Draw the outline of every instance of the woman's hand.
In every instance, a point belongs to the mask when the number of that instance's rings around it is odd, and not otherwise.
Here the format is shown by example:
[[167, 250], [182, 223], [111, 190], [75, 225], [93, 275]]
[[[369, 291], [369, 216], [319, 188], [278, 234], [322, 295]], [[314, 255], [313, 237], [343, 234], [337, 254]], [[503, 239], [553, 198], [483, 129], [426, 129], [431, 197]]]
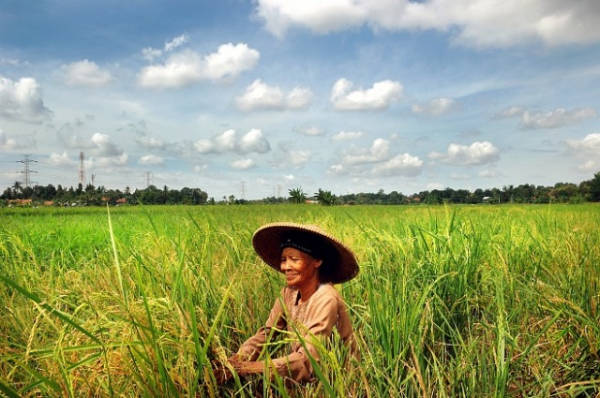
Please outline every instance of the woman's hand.
[[241, 375], [262, 374], [264, 369], [264, 362], [248, 361], [242, 362], [240, 361], [233, 365], [236, 371]]
[[261, 373], [263, 372], [264, 366], [262, 362], [250, 361], [246, 361], [243, 357], [236, 353], [228, 359], [229, 364], [241, 375], [245, 375]]
[[231, 371], [227, 366], [227, 365], [217, 360], [211, 362], [213, 373], [216, 379], [217, 385], [221, 385], [225, 383], [234, 376]]
[[227, 359], [227, 364], [215, 360], [212, 363], [213, 372], [218, 385], [221, 385], [225, 383], [233, 377], [233, 373], [230, 367], [241, 376], [244, 376], [254, 374], [260, 374], [264, 371], [264, 366], [263, 362], [249, 361], [243, 361], [238, 353]]

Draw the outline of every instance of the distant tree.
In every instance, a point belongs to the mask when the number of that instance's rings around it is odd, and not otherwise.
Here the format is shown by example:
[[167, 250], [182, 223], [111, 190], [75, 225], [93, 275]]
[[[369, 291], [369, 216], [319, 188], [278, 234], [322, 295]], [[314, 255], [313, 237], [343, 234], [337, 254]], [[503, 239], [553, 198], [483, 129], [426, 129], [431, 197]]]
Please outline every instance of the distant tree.
[[512, 203], [514, 202], [514, 188], [513, 184], [508, 186], [504, 186], [501, 195], [501, 201], [507, 203], [509, 202]]
[[3, 193], [0, 197], [0, 199], [7, 200], [13, 199], [15, 198], [13, 195], [13, 190], [9, 187], [5, 189]]
[[535, 199], [533, 203], [537, 203], [542, 204], [550, 203], [552, 200], [551, 195], [550, 197], [551, 192], [551, 188], [549, 187], [541, 186], [537, 186], [535, 189]]
[[468, 203], [472, 204], [481, 203], [483, 202], [483, 198], [487, 195], [485, 195], [483, 190], [481, 189], [477, 189], [469, 196]]
[[178, 190], [173, 189], [168, 191], [167, 196], [166, 203], [169, 204], [183, 204], [184, 198], [180, 190]]
[[374, 196], [374, 200], [376, 204], [387, 204], [388, 197], [383, 189], [379, 189], [377, 193]]
[[567, 203], [571, 202], [571, 199], [580, 194], [577, 185], [570, 183], [557, 183], [554, 187], [550, 192], [550, 197], [556, 201], [560, 203]]
[[600, 172], [597, 172], [592, 180], [589, 181], [589, 200], [593, 202], [599, 202], [600, 200]]
[[22, 189], [22, 198], [25, 199], [31, 199], [33, 198], [33, 194], [34, 192], [33, 187], [29, 186]]
[[57, 194], [57, 190], [56, 189], [52, 184], [48, 184], [45, 188], [43, 200], [50, 201], [55, 200]]
[[305, 203], [307, 199], [307, 195], [306, 194], [301, 187], [297, 187], [299, 188], [290, 189], [289, 192], [289, 201], [293, 203], [302, 204], [300, 203]]
[[58, 184], [56, 190], [55, 200], [60, 202], [64, 201], [64, 190], [61, 184]]
[[428, 191], [423, 191], [419, 193], [419, 197], [421, 198], [421, 203], [431, 205], [443, 204], [443, 198], [442, 191], [440, 191], [436, 189], [435, 189], [430, 192]]
[[521, 203], [530, 203], [534, 202], [536, 194], [534, 185], [527, 184], [523, 184], [513, 188], [512, 193], [514, 202]]
[[336, 197], [329, 191], [319, 189], [317, 193], [315, 193], [315, 197], [316, 197], [318, 202], [323, 205], [325, 206], [329, 206], [334, 205], [336, 201]]
[[388, 198], [387, 203], [391, 205], [397, 205], [402, 204], [406, 202], [406, 200], [405, 196], [398, 192], [394, 190], [388, 195]]
[[198, 188], [192, 190], [192, 204], [197, 205], [207, 204], [208, 194], [202, 190]]
[[452, 194], [450, 198], [451, 203], [461, 204], [465, 203], [468, 203], [470, 195], [470, 191], [464, 189], [460, 189], [452, 192]]
[[501, 191], [497, 188], [492, 188], [489, 196], [491, 197], [490, 202], [496, 204], [500, 204], [501, 202]]
[[12, 187], [13, 195], [14, 198], [18, 198], [21, 196], [23, 188], [20, 182], [19, 181], [15, 181]]

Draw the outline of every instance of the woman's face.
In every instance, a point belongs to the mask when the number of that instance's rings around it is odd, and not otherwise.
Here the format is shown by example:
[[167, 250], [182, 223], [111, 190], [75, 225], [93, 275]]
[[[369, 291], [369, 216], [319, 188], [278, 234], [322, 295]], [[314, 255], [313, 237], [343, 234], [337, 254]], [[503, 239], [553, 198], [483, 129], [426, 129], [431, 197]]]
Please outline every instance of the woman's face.
[[287, 286], [301, 288], [309, 285], [310, 282], [316, 279], [318, 282], [318, 268], [322, 265], [322, 260], [318, 260], [307, 254], [301, 251], [291, 247], [283, 248], [280, 267], [283, 273], [285, 274]]

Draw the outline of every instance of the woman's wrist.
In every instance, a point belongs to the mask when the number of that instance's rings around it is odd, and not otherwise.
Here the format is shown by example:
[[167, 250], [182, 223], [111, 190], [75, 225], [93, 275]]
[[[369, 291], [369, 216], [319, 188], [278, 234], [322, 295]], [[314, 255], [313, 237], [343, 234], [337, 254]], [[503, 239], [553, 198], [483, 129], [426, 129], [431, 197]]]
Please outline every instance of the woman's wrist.
[[241, 375], [245, 375], [263, 373], [264, 367], [264, 363], [256, 361], [245, 361], [243, 362], [232, 363], [235, 370]]

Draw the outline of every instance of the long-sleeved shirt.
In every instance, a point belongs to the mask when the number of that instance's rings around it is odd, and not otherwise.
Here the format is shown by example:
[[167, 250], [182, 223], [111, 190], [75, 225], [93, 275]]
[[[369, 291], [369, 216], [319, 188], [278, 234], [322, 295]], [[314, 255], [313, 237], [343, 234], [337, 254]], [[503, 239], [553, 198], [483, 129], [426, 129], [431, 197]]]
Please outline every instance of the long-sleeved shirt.
[[330, 284], [321, 284], [315, 293], [305, 302], [299, 303], [299, 292], [296, 288], [284, 287], [281, 292], [281, 298], [276, 300], [265, 325], [241, 346], [238, 353], [244, 360], [255, 361], [259, 356], [262, 349], [262, 344], [266, 343], [270, 336], [276, 336], [278, 330], [286, 330], [294, 335], [298, 332], [303, 339], [306, 348], [298, 341], [291, 343], [291, 354], [273, 360], [272, 364], [280, 375], [291, 378], [297, 382], [307, 382], [313, 378], [313, 369], [307, 351], [313, 359], [319, 362], [319, 357], [317, 351], [311, 342], [314, 337], [331, 338], [334, 326], [351, 354], [356, 354], [356, 348], [353, 331], [346, 305], [338, 291]]

